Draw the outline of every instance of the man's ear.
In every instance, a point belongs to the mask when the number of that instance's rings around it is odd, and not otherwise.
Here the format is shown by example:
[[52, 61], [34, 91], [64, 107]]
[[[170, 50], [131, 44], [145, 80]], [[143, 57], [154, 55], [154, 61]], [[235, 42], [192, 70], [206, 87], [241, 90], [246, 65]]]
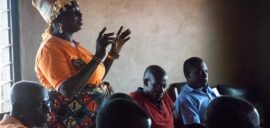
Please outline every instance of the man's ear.
[[189, 76], [188, 74], [186, 77], [187, 82], [188, 81], [190, 77]]
[[189, 79], [190, 77], [190, 72], [186, 75], [186, 79]]
[[[18, 116], [24, 115], [25, 110], [24, 109], [25, 106], [20, 103], [15, 103], [12, 105], [13, 113], [14, 114]], [[21, 116], [20, 118], [22, 118]]]
[[148, 79], [144, 79], [144, 85], [147, 86], [148, 86], [148, 82], [149, 80]]

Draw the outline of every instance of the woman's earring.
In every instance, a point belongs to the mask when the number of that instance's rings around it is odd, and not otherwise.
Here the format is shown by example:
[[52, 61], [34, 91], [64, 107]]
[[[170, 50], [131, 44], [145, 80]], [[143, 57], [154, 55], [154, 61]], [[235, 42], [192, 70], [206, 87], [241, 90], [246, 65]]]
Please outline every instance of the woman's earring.
[[61, 23], [59, 23], [59, 31], [61, 35], [63, 32], [63, 24]]

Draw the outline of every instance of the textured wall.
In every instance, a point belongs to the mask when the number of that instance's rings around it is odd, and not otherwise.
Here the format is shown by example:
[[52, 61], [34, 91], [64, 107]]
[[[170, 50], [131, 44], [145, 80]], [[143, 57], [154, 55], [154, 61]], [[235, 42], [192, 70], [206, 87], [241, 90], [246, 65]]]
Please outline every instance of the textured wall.
[[[98, 32], [106, 25], [108, 31], [116, 31], [122, 25], [131, 29], [132, 32], [131, 39], [125, 46], [120, 55], [120, 59], [116, 60], [105, 80], [110, 82], [114, 87], [116, 91], [129, 92], [136, 89], [136, 87], [142, 85], [142, 78], [144, 70], [148, 65], [155, 64], [161, 65], [167, 72], [169, 77], [168, 83], [185, 81], [182, 71], [182, 66], [185, 59], [194, 56], [198, 56], [202, 58], [207, 62], [209, 69], [209, 74], [210, 84], [225, 83], [242, 83], [233, 77], [230, 77], [235, 74], [235, 70], [240, 70], [235, 66], [230, 66], [235, 58], [228, 56], [228, 44], [220, 31], [220, 22], [215, 21], [215, 15], [213, 11], [216, 5], [222, 5], [222, 3], [213, 4], [208, 0], [118, 0], [80, 0], [80, 4], [83, 15], [83, 29], [74, 36], [86, 47], [94, 53], [95, 47], [95, 42]], [[33, 68], [35, 55], [41, 41], [40, 36], [46, 27], [46, 25], [39, 14], [31, 5], [31, 0], [26, 0], [20, 3], [21, 46], [22, 66], [22, 75], [23, 79], [37, 80]], [[232, 67], [236, 67], [234, 71], [230, 70]]]
[[[270, 43], [269, 37], [270, 25], [270, 9], [268, 0], [258, 0], [254, 1], [246, 0], [146, 0], [80, 0], [80, 3], [84, 21], [83, 30], [79, 32], [75, 35], [78, 41], [82, 42], [83, 45], [93, 51], [95, 50], [95, 40], [99, 31], [105, 26], [107, 26], [108, 31], [117, 31], [118, 27], [122, 25], [129, 27], [132, 31], [131, 39], [126, 45], [121, 54], [120, 59], [115, 62], [105, 80], [110, 82], [114, 87], [116, 91], [129, 92], [135, 90], [137, 86], [142, 86], [142, 76], [146, 67], [151, 64], [156, 64], [160, 65], [168, 72], [169, 78], [169, 83], [185, 81], [182, 71], [182, 67], [184, 60], [192, 56], [198, 56], [204, 59], [208, 63], [210, 84], [218, 84], [216, 83], [248, 85], [255, 87], [264, 104], [265, 112], [270, 113], [269, 93], [270, 59], [269, 55]], [[20, 2], [20, 23], [22, 75], [23, 79], [37, 80], [33, 69], [35, 55], [41, 41], [41, 35], [46, 26], [40, 15], [31, 5], [31, 0], [24, 0]], [[269, 114], [265, 114], [265, 123], [270, 122]]]

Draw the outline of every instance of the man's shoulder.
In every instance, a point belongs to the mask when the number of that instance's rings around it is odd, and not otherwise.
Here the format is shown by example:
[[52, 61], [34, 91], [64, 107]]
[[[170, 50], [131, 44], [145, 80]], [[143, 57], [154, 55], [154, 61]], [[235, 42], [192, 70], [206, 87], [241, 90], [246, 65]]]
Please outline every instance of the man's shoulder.
[[193, 95], [192, 90], [190, 90], [190, 86], [189, 88], [186, 84], [182, 89], [181, 92], [180, 92], [178, 97], [177, 98], [178, 101], [182, 103], [184, 102], [191, 101], [192, 101]]
[[191, 91], [192, 93], [193, 89], [187, 85], [185, 85], [181, 90], [179, 93], [179, 97], [185, 97], [191, 95]]
[[129, 96], [130, 96], [136, 100], [139, 98], [143, 97], [142, 89], [140, 86], [137, 90], [130, 93], [129, 92]]
[[182, 101], [189, 100], [192, 98], [192, 94], [188, 93], [183, 93], [179, 94], [178, 100]]
[[129, 92], [129, 96], [134, 97], [132, 98], [140, 96], [142, 94], [138, 93], [140, 92], [134, 91], [130, 93]]
[[144, 96], [142, 92], [139, 91], [141, 90], [136, 90], [136, 91], [129, 93], [129, 97], [130, 95], [136, 102], [142, 106], [144, 106], [145, 104], [149, 104], [145, 101], [147, 101], [145, 96]]
[[28, 128], [26, 127], [19, 121], [14, 117], [9, 115], [5, 115], [4, 117], [0, 122], [0, 127], [3, 128]]
[[172, 101], [170, 96], [166, 93], [165, 92], [162, 100], [163, 100], [163, 101], [171, 106], [173, 106], [173, 101]]
[[0, 122], [0, 127], [3, 128], [28, 128], [26, 127], [21, 125], [13, 124], [1, 124]]

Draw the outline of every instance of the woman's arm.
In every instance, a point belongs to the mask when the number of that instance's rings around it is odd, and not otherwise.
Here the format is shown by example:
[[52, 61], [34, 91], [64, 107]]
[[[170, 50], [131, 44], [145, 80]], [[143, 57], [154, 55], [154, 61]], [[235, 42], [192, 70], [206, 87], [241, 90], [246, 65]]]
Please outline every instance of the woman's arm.
[[131, 32], [129, 29], [127, 29], [123, 32], [122, 33], [123, 26], [121, 26], [116, 35], [115, 43], [113, 43], [111, 49], [106, 58], [104, 62], [104, 63], [106, 70], [104, 78], [105, 78], [105, 77], [109, 71], [112, 64], [114, 60], [119, 58], [119, 54], [123, 46], [130, 38], [129, 36]]
[[71, 77], [63, 82], [58, 90], [62, 95], [68, 99], [72, 98], [75, 95], [83, 89], [87, 84], [88, 80], [96, 69], [100, 62], [98, 60], [94, 59], [92, 59], [85, 67], [76, 74]]
[[107, 56], [103, 64], [104, 64], [106, 71], [105, 69], [105, 74], [103, 78], [104, 79], [109, 71], [114, 60], [114, 58], [107, 57], [111, 55], [107, 55]]
[[63, 96], [69, 99], [71, 98], [78, 93], [86, 86], [89, 79], [92, 75], [100, 63], [102, 63], [102, 61], [101, 61], [104, 57], [106, 53], [106, 47], [110, 44], [112, 44], [115, 40], [114, 36], [113, 38], [114, 33], [110, 33], [104, 34], [104, 33], [106, 29], [105, 26], [99, 34], [99, 37], [97, 38], [96, 51], [95, 56], [93, 56], [93, 59], [82, 69], [79, 72], [63, 82], [58, 90]]

